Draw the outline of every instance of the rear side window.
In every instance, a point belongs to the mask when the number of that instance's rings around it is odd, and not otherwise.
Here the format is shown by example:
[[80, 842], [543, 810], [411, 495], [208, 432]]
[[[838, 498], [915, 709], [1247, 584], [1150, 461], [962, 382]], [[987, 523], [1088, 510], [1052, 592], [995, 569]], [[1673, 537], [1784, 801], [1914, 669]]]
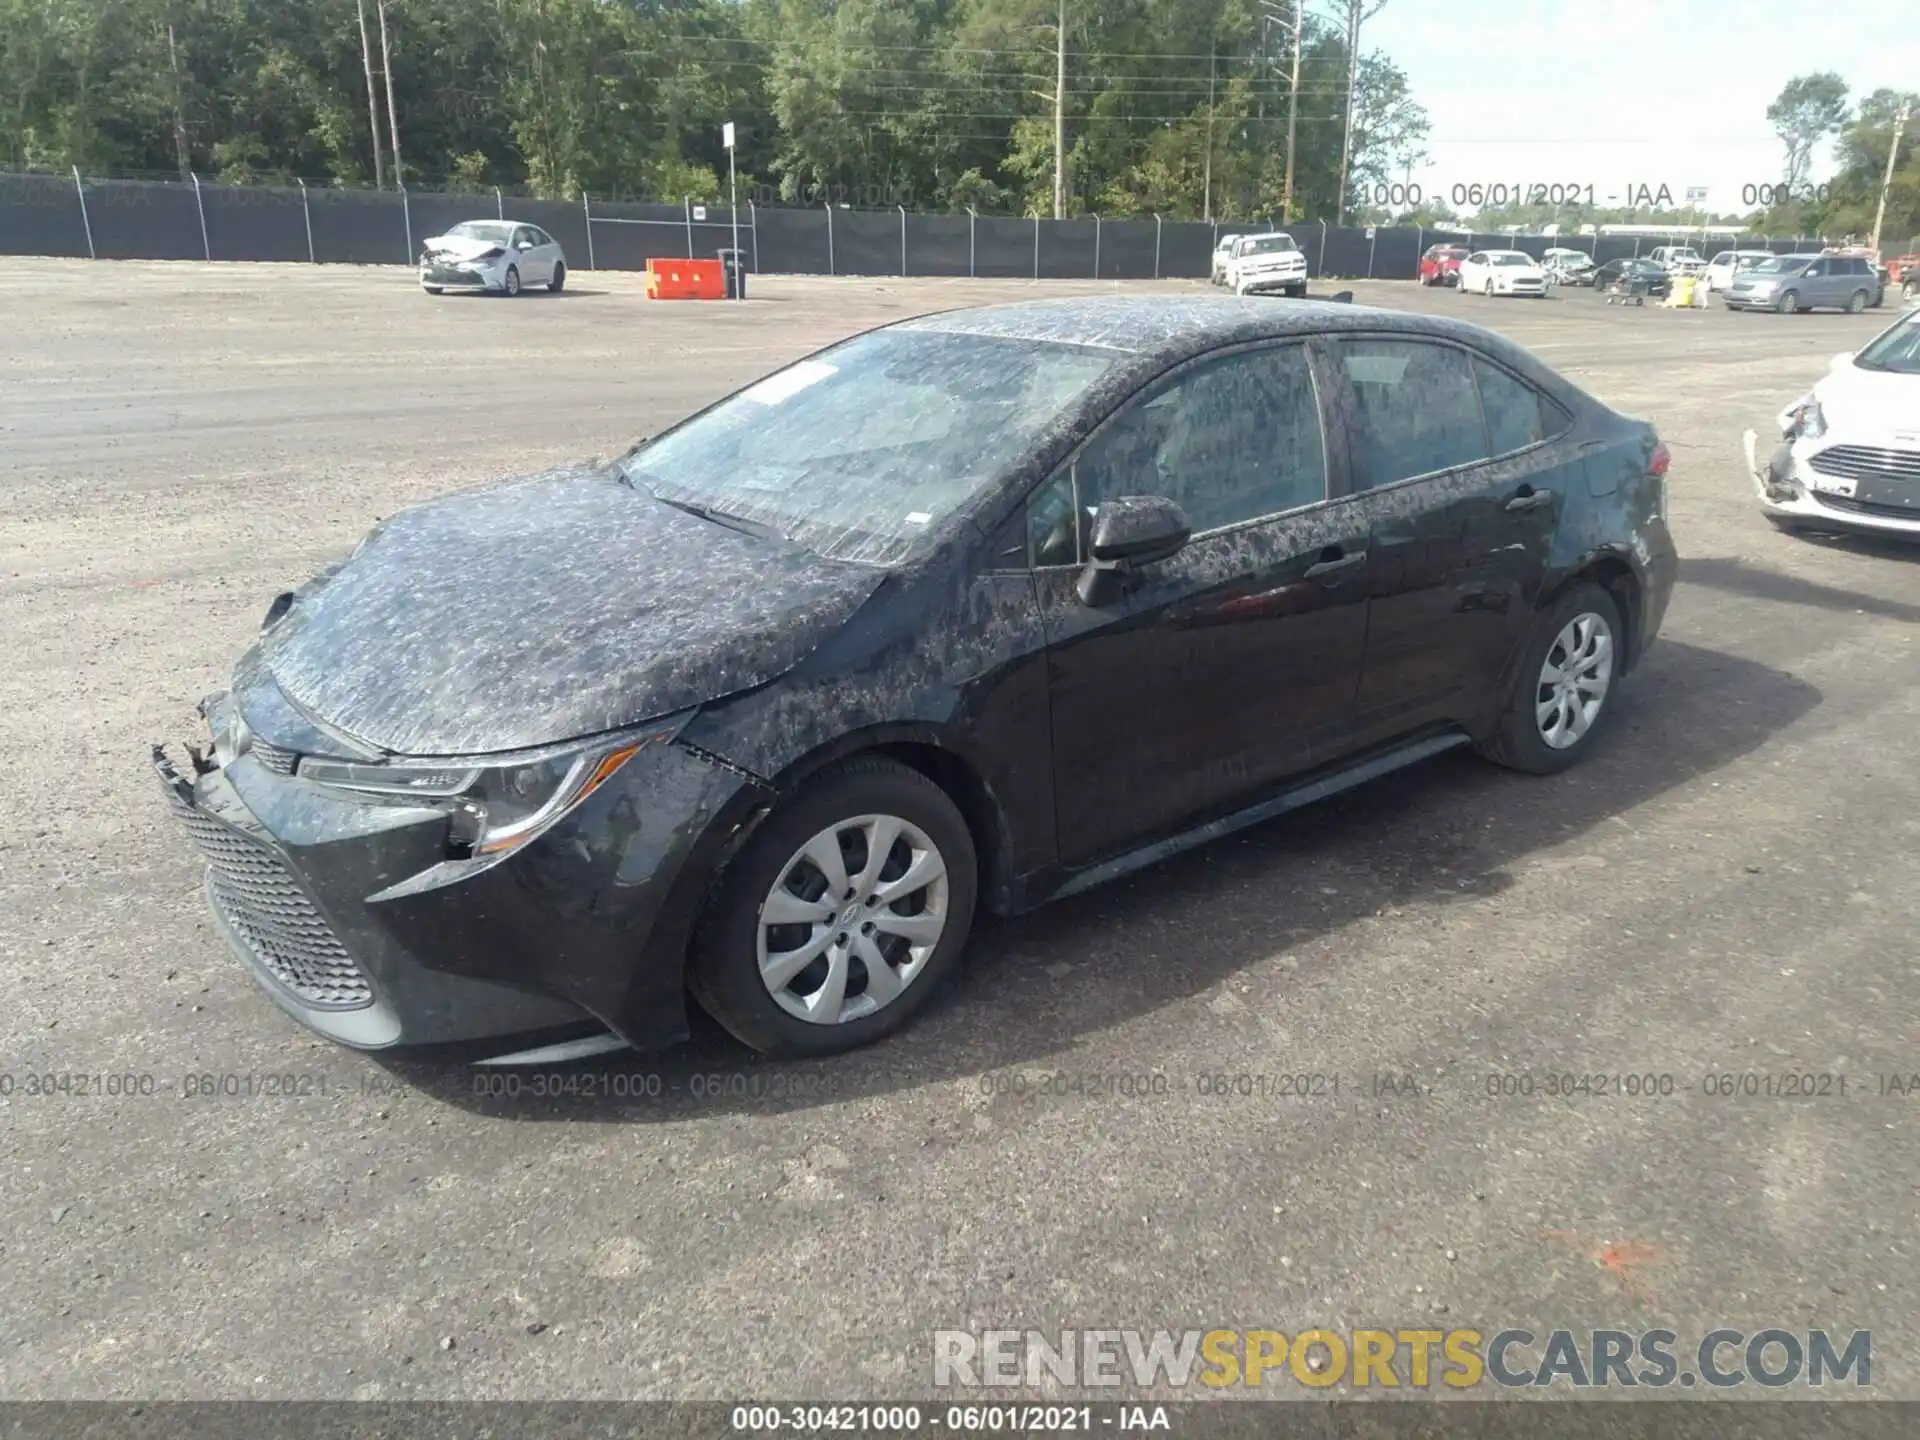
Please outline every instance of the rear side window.
[[1485, 359], [1475, 356], [1473, 363], [1492, 456], [1500, 456], [1543, 441], [1563, 428], [1564, 420], [1561, 411], [1532, 388]]
[[1489, 454], [1472, 362], [1465, 351], [1447, 345], [1411, 340], [1349, 339], [1336, 342], [1339, 357], [1357, 398], [1357, 421], [1352, 439], [1354, 488], [1364, 490], [1482, 460]]

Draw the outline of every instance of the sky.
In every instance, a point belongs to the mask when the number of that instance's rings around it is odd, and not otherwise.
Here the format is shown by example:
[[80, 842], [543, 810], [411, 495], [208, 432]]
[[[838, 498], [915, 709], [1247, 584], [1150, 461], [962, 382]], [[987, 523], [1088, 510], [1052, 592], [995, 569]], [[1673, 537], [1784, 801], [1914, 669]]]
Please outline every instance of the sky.
[[[1385, 51], [1407, 73], [1410, 93], [1430, 114], [1429, 164], [1413, 167], [1410, 181], [1454, 204], [1454, 185], [1552, 185], [1593, 187], [1593, 205], [1629, 204], [1629, 191], [1666, 185], [1679, 205], [1688, 187], [1706, 187], [1705, 208], [1719, 212], [1755, 209], [1746, 187], [1778, 182], [1785, 153], [1764, 112], [1794, 74], [1831, 69], [1847, 81], [1854, 100], [1879, 88], [1920, 89], [1920, 36], [1912, 0], [1844, 0], [1829, 6], [1774, 0], [1611, 0], [1575, 5], [1552, 0], [1389, 0], [1362, 31], [1361, 49]], [[1830, 177], [1835, 163], [1830, 142], [1814, 154], [1813, 180]]]

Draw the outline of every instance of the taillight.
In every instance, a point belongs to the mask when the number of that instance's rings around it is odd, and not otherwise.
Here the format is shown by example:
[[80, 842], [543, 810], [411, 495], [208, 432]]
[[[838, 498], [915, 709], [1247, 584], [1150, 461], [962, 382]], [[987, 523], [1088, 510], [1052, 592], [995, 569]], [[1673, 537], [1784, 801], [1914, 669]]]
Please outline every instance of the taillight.
[[1664, 442], [1657, 441], [1648, 463], [1648, 473], [1654, 477], [1665, 478], [1670, 462], [1670, 454]]

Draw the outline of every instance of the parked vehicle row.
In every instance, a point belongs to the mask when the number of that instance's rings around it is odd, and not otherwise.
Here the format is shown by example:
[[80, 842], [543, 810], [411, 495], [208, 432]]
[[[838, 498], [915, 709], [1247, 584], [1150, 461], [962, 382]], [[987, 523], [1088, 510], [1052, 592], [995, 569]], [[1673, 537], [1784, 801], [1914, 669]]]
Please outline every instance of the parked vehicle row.
[[357, 1048], [486, 1039], [522, 1064], [561, 1045], [658, 1045], [686, 1036], [690, 995], [745, 1044], [773, 1055], [823, 1055], [875, 1040], [907, 1022], [957, 964], [978, 908], [1015, 914], [1460, 744], [1524, 772], [1561, 771], [1592, 750], [1620, 686], [1658, 635], [1678, 566], [1668, 527], [1668, 452], [1649, 424], [1618, 414], [1509, 340], [1452, 319], [1343, 305], [1270, 305], [1219, 297], [1105, 295], [921, 315], [838, 343], [698, 412], [622, 456], [423, 503], [386, 518], [349, 557], [274, 601], [227, 689], [202, 702], [210, 742], [179, 767], [157, 746], [153, 761], [175, 811], [208, 862], [207, 898], [220, 930], [269, 997], [312, 1030]]
[[1779, 528], [1853, 531], [1920, 540], [1920, 311], [1907, 311], [1861, 349], [1832, 357], [1828, 374], [1778, 415], [1780, 439], [1771, 457], [1762, 464], [1755, 431], [1744, 433], [1745, 457], [1765, 514]]

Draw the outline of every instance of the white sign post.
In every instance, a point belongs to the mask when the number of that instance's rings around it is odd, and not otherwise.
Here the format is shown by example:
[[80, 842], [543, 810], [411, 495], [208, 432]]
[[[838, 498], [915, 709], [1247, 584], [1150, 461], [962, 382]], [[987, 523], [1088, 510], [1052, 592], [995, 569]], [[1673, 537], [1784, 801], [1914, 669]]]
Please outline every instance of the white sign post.
[[744, 298], [744, 266], [739, 244], [737, 208], [737, 173], [735, 161], [735, 122], [727, 121], [722, 126], [723, 142], [729, 156], [730, 206], [733, 241], [733, 262], [736, 268], [735, 298]]

